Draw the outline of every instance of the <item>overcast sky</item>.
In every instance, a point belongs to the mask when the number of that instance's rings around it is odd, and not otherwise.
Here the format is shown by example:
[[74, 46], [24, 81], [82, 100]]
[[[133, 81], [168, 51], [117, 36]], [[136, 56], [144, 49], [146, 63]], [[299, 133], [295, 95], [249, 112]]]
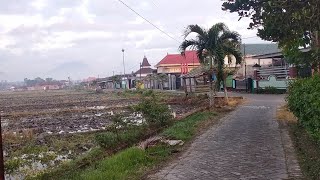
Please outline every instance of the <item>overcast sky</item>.
[[[172, 40], [139, 17], [117, 0], [0, 0], [0, 80], [21, 81], [25, 78], [46, 77], [52, 77], [56, 79], [65, 79], [69, 76], [73, 79], [82, 79], [89, 76], [102, 77], [111, 75], [115, 73], [123, 73], [121, 48], [125, 49], [126, 73], [138, 70], [139, 64], [145, 54], [152, 66], [158, 62], [168, 53], [178, 53], [179, 42]], [[222, 0], [122, 0], [139, 13], [179, 41], [183, 40], [182, 34], [188, 24], [198, 24], [206, 28], [218, 22], [225, 22], [231, 30], [239, 31], [243, 38], [255, 36], [257, 31], [247, 29], [249, 21], [245, 20], [238, 21], [238, 14], [231, 14], [221, 10]], [[257, 37], [242, 40], [246, 43], [266, 43]]]

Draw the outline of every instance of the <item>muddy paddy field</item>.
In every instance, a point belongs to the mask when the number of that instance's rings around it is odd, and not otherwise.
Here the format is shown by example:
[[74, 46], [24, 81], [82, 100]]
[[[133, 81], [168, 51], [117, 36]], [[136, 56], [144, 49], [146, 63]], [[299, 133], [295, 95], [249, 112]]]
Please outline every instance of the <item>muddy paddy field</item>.
[[[98, 93], [87, 91], [42, 91], [32, 92], [28, 92], [0, 92], [0, 107], [5, 159], [6, 179], [23, 179], [26, 175], [30, 175], [38, 173], [45, 169], [52, 168], [58, 166], [62, 163], [74, 159], [78, 156], [91, 150], [97, 146], [94, 140], [95, 134], [102, 131], [107, 131], [108, 127], [112, 124], [112, 119], [117, 113], [128, 119], [133, 120], [138, 124], [144, 120], [143, 115], [133, 112], [131, 107], [139, 102], [139, 93], [129, 92], [110, 92]], [[168, 104], [174, 116], [178, 117], [199, 108], [197, 100], [187, 100], [181, 95], [161, 94], [164, 103]]]

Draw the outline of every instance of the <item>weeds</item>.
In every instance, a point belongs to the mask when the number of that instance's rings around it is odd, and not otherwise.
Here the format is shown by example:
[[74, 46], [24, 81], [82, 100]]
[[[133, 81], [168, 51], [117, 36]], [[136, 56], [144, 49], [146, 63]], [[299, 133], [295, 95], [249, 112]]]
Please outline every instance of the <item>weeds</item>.
[[192, 115], [188, 117], [184, 120], [176, 123], [171, 127], [168, 128], [164, 130], [163, 135], [169, 138], [182, 140], [184, 141], [188, 140], [193, 137], [196, 132], [197, 128], [198, 125], [200, 121], [209, 120], [207, 119], [211, 118], [216, 115], [215, 113], [211, 112], [201, 112]]
[[160, 99], [150, 90], [151, 91], [146, 91], [142, 96], [141, 101], [138, 105], [134, 106], [134, 110], [138, 112], [141, 112], [146, 120], [147, 124], [152, 127], [163, 127], [167, 125], [172, 119], [171, 111], [170, 111], [168, 106], [160, 101]]

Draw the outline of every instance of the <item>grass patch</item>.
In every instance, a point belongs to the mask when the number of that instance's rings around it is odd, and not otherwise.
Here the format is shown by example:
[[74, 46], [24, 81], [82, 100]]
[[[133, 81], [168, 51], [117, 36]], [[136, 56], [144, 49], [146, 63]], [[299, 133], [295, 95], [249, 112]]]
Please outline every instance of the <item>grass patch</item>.
[[283, 106], [279, 108], [278, 108], [276, 116], [277, 116], [277, 119], [288, 123], [297, 123], [298, 121], [298, 120], [294, 115], [292, 112], [290, 112], [287, 106]]
[[151, 164], [152, 160], [148, 157], [147, 153], [140, 149], [136, 148], [129, 148], [109, 158], [102, 160], [96, 167], [92, 167], [80, 173], [73, 174], [62, 179], [89, 180], [100, 180], [98, 179], [105, 180], [105, 179], [112, 180], [118, 180], [127, 179], [128, 176], [135, 176], [139, 171], [141, 169]]
[[206, 112], [202, 112], [196, 113], [190, 116], [183, 120], [179, 121], [172, 126], [168, 128], [163, 131], [162, 135], [173, 139], [184, 140], [182, 141], [190, 140], [194, 135], [197, 131], [197, 127], [198, 127], [200, 121], [208, 120], [211, 117], [215, 116], [217, 114], [213, 112], [204, 111]]

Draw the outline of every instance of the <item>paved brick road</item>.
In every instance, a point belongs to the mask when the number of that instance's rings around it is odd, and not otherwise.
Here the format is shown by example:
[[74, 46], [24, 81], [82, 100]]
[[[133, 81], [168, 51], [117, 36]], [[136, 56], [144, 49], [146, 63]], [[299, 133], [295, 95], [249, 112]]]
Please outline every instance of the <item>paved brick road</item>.
[[166, 179], [170, 180], [183, 179], [204, 179], [202, 180], [219, 179], [285, 179], [289, 178], [284, 150], [282, 144], [280, 132], [278, 124], [274, 118], [276, 109], [283, 101], [283, 96], [259, 95], [245, 95], [250, 100], [235, 111], [230, 114], [220, 125], [212, 128], [195, 140], [191, 147], [176, 161], [169, 166], [161, 170], [157, 173], [149, 177], [149, 179]]

